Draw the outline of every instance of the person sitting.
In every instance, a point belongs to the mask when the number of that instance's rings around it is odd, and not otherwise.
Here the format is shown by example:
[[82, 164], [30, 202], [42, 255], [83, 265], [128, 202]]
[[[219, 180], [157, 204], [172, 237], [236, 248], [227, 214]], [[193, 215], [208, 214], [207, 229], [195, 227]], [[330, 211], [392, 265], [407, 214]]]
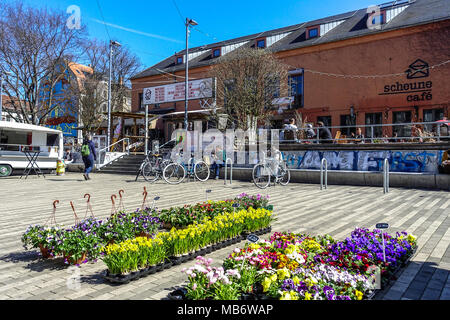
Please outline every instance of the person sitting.
[[224, 166], [224, 162], [226, 161], [226, 153], [222, 150], [220, 146], [216, 146], [215, 150], [213, 151], [211, 155], [212, 157], [212, 161], [211, 168], [215, 175], [215, 180], [219, 180], [219, 174], [220, 168]]
[[285, 125], [284, 128], [284, 140], [295, 140], [296, 136], [296, 131], [297, 133], [298, 128], [295, 124], [295, 119], [291, 118], [289, 121], [289, 124]]
[[364, 135], [362, 134], [362, 130], [361, 128], [357, 128], [356, 135], [353, 133], [352, 134], [352, 138], [354, 138], [353, 142], [357, 144], [361, 143], [365, 143], [364, 140]]
[[306, 137], [307, 139], [311, 139], [315, 137], [316, 136], [316, 132], [313, 129], [313, 128], [312, 124], [307, 124], [306, 127]]
[[319, 128], [319, 143], [333, 143], [333, 139], [330, 130], [326, 127], [325, 126], [323, 122], [320, 121], [316, 123]]

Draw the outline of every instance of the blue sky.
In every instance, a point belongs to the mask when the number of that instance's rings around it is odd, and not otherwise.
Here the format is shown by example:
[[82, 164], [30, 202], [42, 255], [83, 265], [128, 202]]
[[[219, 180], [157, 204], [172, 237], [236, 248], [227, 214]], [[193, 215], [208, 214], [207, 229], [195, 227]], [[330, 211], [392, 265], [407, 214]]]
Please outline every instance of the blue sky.
[[[140, 59], [144, 67], [149, 67], [178, 51], [183, 50], [185, 46], [185, 28], [181, 17], [190, 17], [198, 22], [198, 31], [192, 31], [190, 38], [190, 47], [198, 46], [283, 27], [367, 7], [374, 4], [379, 4], [387, 1], [345, 0], [340, 1], [332, 0], [270, 0], [248, 1], [230, 0], [224, 1], [182, 0], [53, 0], [22, 0], [27, 4], [33, 7], [48, 7], [66, 11], [69, 6], [76, 5], [81, 9], [81, 22], [88, 26], [89, 36], [104, 40], [113, 39], [130, 48]], [[101, 21], [108, 23], [106, 27]]]

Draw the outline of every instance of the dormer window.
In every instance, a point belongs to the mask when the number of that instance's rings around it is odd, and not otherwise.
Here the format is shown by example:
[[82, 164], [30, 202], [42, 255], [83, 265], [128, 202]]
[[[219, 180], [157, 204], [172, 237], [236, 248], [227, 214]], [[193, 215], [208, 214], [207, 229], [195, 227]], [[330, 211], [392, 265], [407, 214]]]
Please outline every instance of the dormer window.
[[386, 13], [382, 12], [378, 15], [376, 15], [372, 17], [372, 25], [377, 25], [384, 24], [385, 22], [385, 14]]
[[264, 39], [260, 39], [256, 41], [256, 44], [257, 48], [261, 48], [262, 49], [266, 48], [266, 40]]
[[219, 48], [215, 48], [217, 49], [213, 49], [212, 54], [213, 58], [220, 57], [221, 55], [221, 49]]
[[177, 56], [176, 59], [176, 64], [183, 64], [183, 56]]
[[314, 38], [319, 36], [319, 31], [318, 27], [314, 27], [316, 28], [312, 28], [308, 30], [308, 38]]

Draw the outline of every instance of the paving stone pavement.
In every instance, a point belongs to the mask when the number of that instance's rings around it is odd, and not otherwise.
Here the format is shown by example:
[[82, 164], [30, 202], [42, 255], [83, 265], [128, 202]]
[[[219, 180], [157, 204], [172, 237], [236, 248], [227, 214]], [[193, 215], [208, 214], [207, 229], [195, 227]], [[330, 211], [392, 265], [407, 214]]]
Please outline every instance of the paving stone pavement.
[[[273, 231], [305, 232], [312, 235], [328, 233], [337, 239], [344, 239], [356, 227], [374, 228], [375, 223], [386, 222], [390, 224], [389, 232], [406, 231], [418, 236], [419, 249], [408, 266], [402, 272], [395, 283], [381, 292], [376, 299], [397, 300], [419, 299], [428, 300], [450, 300], [450, 192], [444, 191], [392, 188], [388, 194], [383, 194], [382, 188], [332, 185], [321, 191], [318, 185], [302, 184], [291, 184], [285, 187], [275, 186], [262, 191], [249, 182], [237, 181], [225, 186], [223, 181], [189, 182], [174, 186], [160, 181], [150, 185], [141, 179], [134, 183], [134, 176], [92, 174], [92, 181], [85, 181], [80, 173], [67, 173], [63, 176], [29, 177], [26, 181], [14, 176], [0, 180], [0, 299], [57, 300], [126, 299], [147, 300], [164, 299], [170, 291], [184, 283], [186, 278], [181, 269], [194, 265], [192, 261], [123, 285], [113, 285], [103, 279], [102, 273], [106, 268], [102, 261], [88, 263], [77, 269], [65, 267], [60, 259], [43, 261], [36, 250], [25, 251], [21, 243], [21, 235], [29, 225], [42, 224], [49, 218], [54, 200], [60, 200], [56, 213], [57, 222], [68, 226], [73, 224], [74, 218], [70, 204], [72, 200], [79, 218], [85, 217], [87, 206], [83, 195], [90, 193], [95, 216], [103, 219], [110, 215], [112, 206], [110, 198], [113, 193], [117, 195], [120, 189], [124, 190], [124, 205], [127, 210], [134, 210], [142, 205], [142, 189], [146, 185], [150, 201], [156, 196], [162, 197], [157, 203], [158, 209], [205, 201], [206, 189], [212, 189], [207, 199], [218, 200], [233, 197], [243, 192], [254, 194], [260, 193], [269, 195], [277, 220], [273, 225]], [[220, 265], [225, 257], [232, 251], [233, 247], [227, 247], [207, 255], [214, 259], [214, 265]], [[80, 275], [78, 286], [74, 286], [72, 279], [75, 271]], [[235, 246], [243, 247], [243, 241]]]

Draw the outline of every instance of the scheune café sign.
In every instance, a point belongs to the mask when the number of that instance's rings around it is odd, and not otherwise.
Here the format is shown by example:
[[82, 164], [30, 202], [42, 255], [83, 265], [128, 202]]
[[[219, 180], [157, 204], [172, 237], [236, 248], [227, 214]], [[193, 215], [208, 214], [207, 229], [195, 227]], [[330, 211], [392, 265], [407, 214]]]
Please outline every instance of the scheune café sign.
[[429, 77], [429, 67], [428, 63], [418, 58], [416, 61], [412, 63], [406, 71], [407, 79], [410, 80], [417, 80], [412, 82], [405, 82], [403, 83], [398, 81], [395, 83], [389, 85], [385, 85], [383, 92], [378, 95], [393, 95], [402, 94], [406, 95], [406, 102], [412, 102], [425, 101], [432, 100], [432, 88], [433, 84], [432, 81], [424, 79]]

